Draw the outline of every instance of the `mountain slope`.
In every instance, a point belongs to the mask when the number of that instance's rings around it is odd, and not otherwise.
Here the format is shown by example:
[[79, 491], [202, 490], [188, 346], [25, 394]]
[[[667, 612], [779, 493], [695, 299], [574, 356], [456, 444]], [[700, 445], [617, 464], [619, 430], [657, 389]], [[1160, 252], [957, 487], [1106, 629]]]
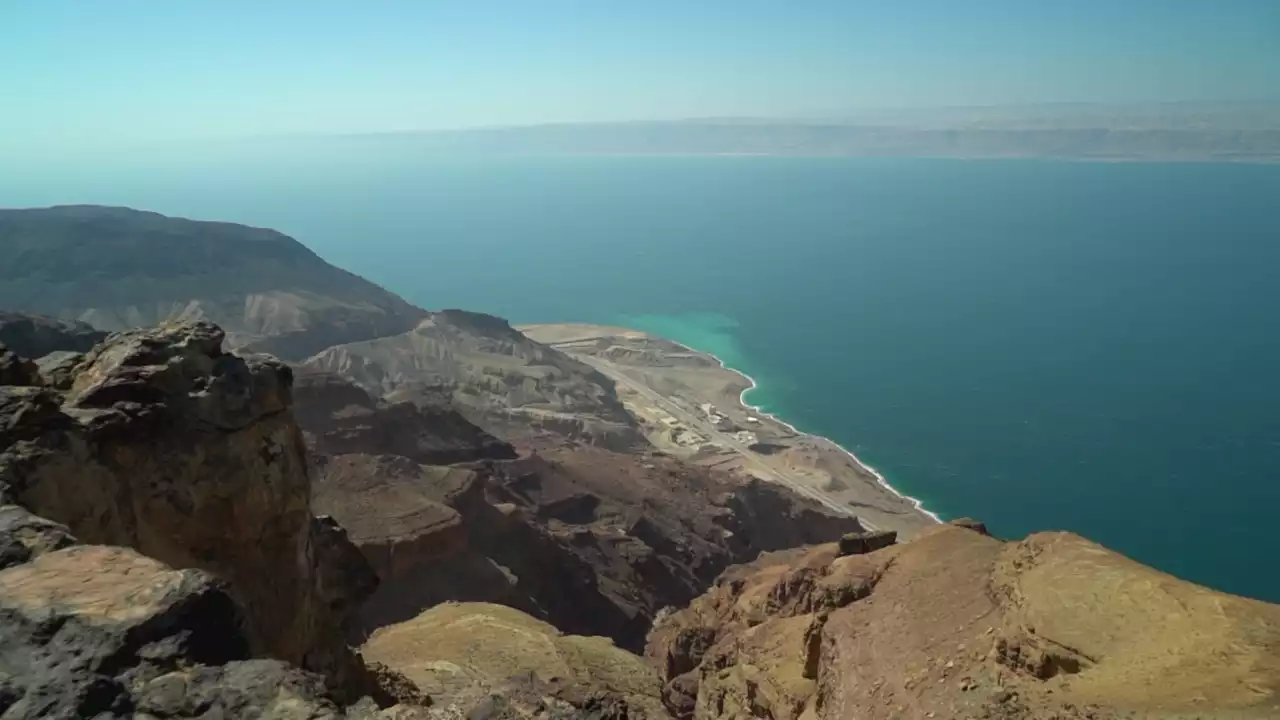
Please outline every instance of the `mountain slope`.
[[356, 381], [376, 397], [436, 406], [454, 404], [485, 428], [504, 437], [582, 440], [627, 448], [641, 439], [632, 419], [618, 401], [611, 381], [591, 368], [520, 334], [502, 319], [458, 310], [430, 313], [353, 274], [330, 265], [295, 240], [275, 231], [227, 223], [192, 221], [124, 208], [65, 206], [40, 209], [0, 210], [0, 308], [87, 322], [101, 330], [120, 330], [178, 320], [212, 320], [225, 330], [230, 348], [269, 353], [312, 369], [340, 373]]
[[89, 206], [64, 206], [39, 209], [0, 210], [0, 308], [36, 312], [89, 323], [102, 330], [121, 330], [176, 319], [208, 319], [224, 327], [233, 346], [269, 352], [290, 360], [300, 359], [334, 344], [400, 333], [412, 328], [426, 313], [378, 286], [331, 265], [292, 238], [275, 231], [227, 223], [192, 221], [124, 208]]
[[341, 374], [352, 379], [373, 394], [393, 401], [449, 398], [474, 421], [502, 438], [535, 441], [540, 437], [571, 438], [621, 449], [642, 441], [634, 420], [618, 399], [611, 379], [560, 351], [530, 340], [499, 317], [459, 310], [445, 310], [431, 314], [412, 329], [401, 334], [339, 345], [325, 349], [302, 363], [307, 369]]

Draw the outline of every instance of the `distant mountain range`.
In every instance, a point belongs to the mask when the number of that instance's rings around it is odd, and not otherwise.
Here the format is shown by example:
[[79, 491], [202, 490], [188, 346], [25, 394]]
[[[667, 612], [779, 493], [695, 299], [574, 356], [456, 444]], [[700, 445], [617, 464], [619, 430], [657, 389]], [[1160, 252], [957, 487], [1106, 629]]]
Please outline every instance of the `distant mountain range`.
[[408, 154], [633, 154], [974, 157], [1033, 157], [1108, 160], [1275, 162], [1280, 159], [1280, 103], [1175, 103], [1138, 105], [1066, 104], [865, 111], [825, 119], [710, 118], [667, 121], [574, 123], [409, 132], [256, 139], [250, 142], [315, 153], [342, 152]]

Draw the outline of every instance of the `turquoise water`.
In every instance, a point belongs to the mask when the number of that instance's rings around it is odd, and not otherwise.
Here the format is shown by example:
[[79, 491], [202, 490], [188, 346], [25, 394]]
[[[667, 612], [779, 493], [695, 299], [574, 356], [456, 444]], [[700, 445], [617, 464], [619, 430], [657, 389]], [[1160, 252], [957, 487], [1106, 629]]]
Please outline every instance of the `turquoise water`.
[[749, 399], [806, 430], [832, 437], [878, 468], [899, 488], [945, 516], [975, 515], [1004, 537], [1052, 527], [1075, 530], [1169, 572], [1234, 592], [1280, 601], [1280, 574], [1269, 571], [1280, 551], [1271, 516], [1280, 498], [1280, 166], [675, 157], [320, 161], [173, 161], [149, 167], [33, 169], [0, 177], [0, 206], [96, 201], [271, 226], [294, 235], [331, 260], [428, 307], [457, 306], [496, 313], [517, 322], [566, 321], [629, 323], [716, 354], [760, 383]]

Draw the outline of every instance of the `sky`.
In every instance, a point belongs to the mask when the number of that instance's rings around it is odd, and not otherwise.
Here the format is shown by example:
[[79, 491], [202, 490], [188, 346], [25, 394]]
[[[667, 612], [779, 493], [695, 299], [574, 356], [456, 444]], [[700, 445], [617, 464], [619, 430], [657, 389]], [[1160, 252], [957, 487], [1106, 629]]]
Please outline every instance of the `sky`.
[[771, 0], [370, 0], [221, 0], [217, 3], [162, 0], [0, 0], [0, 144], [25, 147], [254, 135], [372, 132], [547, 123], [723, 117], [822, 117], [868, 109], [1064, 102], [1280, 100], [1280, 0]]

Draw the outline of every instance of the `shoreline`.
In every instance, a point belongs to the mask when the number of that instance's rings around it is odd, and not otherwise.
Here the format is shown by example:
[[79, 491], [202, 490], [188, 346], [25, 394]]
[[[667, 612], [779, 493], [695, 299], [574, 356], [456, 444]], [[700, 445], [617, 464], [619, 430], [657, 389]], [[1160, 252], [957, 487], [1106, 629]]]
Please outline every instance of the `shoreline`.
[[[894, 495], [908, 502], [917, 511], [939, 524], [945, 523], [938, 515], [926, 508], [921, 500], [901, 492], [890, 484], [884, 475], [839, 443], [827, 437], [799, 430], [794, 425], [771, 412], [763, 410], [760, 406], [749, 403], [745, 398], [746, 393], [759, 387], [753, 377], [742, 371], [728, 365], [719, 357], [712, 353], [700, 350], [668, 338], [661, 338], [693, 353], [710, 357], [723, 369], [738, 375], [748, 383], [748, 387], [740, 391], [738, 401], [743, 408], [786, 427], [796, 434], [826, 442], [843, 452], [860, 468], [864, 470], [876, 479], [877, 483]], [[648, 335], [653, 335], [644, 331], [638, 331]]]

